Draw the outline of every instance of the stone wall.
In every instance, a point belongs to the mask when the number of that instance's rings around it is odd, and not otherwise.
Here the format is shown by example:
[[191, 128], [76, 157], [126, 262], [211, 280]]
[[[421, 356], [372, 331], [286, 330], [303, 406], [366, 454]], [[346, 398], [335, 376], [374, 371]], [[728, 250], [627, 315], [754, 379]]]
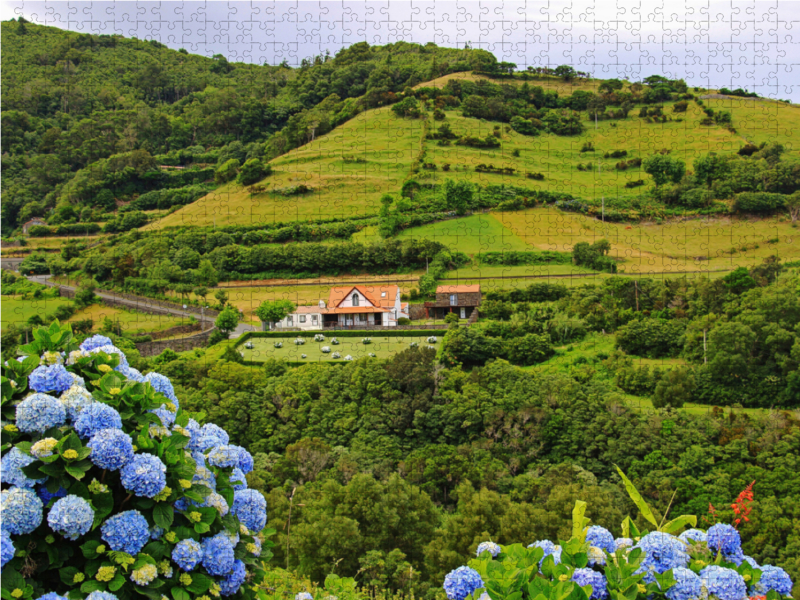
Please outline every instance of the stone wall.
[[[204, 314], [207, 320], [215, 320], [220, 311], [209, 309], [202, 310], [199, 306], [188, 305], [184, 311], [183, 305], [155, 299], [142, 297], [132, 294], [121, 292], [101, 290], [97, 290], [97, 292], [113, 296], [115, 300], [118, 298], [138, 303], [146, 301], [151, 305], [200, 315]], [[146, 312], [137, 305], [135, 306], [127, 305], [134, 309]]]
[[409, 314], [412, 321], [426, 318], [426, 316], [424, 304], [409, 304]]
[[165, 330], [147, 333], [135, 334], [141, 336], [148, 336], [152, 337], [153, 341], [159, 340], [164, 338], [178, 335], [187, 334], [194, 332], [198, 332], [202, 330], [201, 323], [191, 323], [191, 324], [175, 326]]
[[142, 357], [156, 356], [162, 353], [165, 349], [169, 348], [176, 352], [186, 351], [204, 347], [206, 346], [210, 337], [216, 329], [215, 327], [193, 336], [171, 340], [164, 340], [135, 344]]

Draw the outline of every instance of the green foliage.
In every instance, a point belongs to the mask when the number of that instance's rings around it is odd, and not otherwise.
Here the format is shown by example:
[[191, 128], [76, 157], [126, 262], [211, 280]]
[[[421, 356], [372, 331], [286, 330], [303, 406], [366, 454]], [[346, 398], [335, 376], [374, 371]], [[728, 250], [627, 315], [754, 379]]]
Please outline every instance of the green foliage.
[[239, 312], [234, 307], [228, 306], [222, 310], [215, 321], [215, 325], [219, 331], [227, 337], [235, 330], [239, 322]]
[[237, 178], [237, 183], [241, 185], [251, 185], [263, 179], [272, 173], [270, 165], [264, 163], [259, 159], [255, 158], [251, 158], [243, 164]]
[[676, 183], [680, 181], [685, 174], [685, 163], [679, 159], [673, 158], [665, 154], [654, 154], [644, 159], [642, 163], [642, 170], [652, 176], [656, 187], [662, 186], [667, 183]]
[[668, 370], [666, 374], [655, 386], [652, 402], [655, 408], [663, 408], [669, 406], [675, 408], [681, 408], [684, 404], [692, 399], [695, 385], [692, 371], [689, 368], [679, 367]]
[[269, 300], [263, 302], [253, 313], [262, 321], [266, 323], [271, 324], [282, 320], [296, 309], [296, 305], [292, 302], [288, 300]]
[[757, 192], [743, 192], [736, 195], [735, 202], [735, 208], [738, 212], [749, 213], [771, 213], [776, 211], [785, 207], [786, 203], [786, 199], [785, 195], [777, 193]]
[[627, 353], [652, 358], [672, 357], [677, 355], [683, 347], [683, 334], [686, 328], [686, 322], [678, 320], [667, 320], [651, 318], [643, 318], [634, 320], [619, 329], [616, 334], [617, 346]]
[[604, 239], [591, 244], [587, 242], [578, 242], [573, 246], [572, 257], [575, 264], [597, 270], [615, 273], [617, 269], [616, 263], [612, 258], [607, 255], [610, 250], [610, 243]]
[[238, 174], [240, 164], [239, 160], [232, 158], [221, 165], [214, 173], [214, 179], [215, 183], [226, 183], [236, 178]]
[[448, 210], [455, 211], [457, 215], [462, 215], [466, 213], [471, 204], [474, 192], [474, 187], [470, 182], [463, 180], [459, 180], [447, 179], [444, 184], [444, 192], [445, 204]]

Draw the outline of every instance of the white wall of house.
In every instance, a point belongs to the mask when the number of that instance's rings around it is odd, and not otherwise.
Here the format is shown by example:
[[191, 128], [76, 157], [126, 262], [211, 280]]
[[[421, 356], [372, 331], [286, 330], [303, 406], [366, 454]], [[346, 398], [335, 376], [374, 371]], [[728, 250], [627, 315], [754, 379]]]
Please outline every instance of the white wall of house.
[[302, 330], [319, 330], [323, 329], [323, 319], [321, 313], [301, 313], [303, 314], [292, 313], [278, 323], [276, 325], [276, 329], [287, 328], [298, 328]]

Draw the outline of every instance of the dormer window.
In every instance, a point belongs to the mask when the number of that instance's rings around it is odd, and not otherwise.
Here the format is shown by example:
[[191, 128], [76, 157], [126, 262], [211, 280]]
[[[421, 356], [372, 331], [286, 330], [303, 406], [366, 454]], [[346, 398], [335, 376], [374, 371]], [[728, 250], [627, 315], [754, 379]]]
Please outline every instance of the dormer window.
[[352, 299], [352, 304], [354, 307], [358, 307], [359, 305], [359, 295], [356, 293], [354, 293]]
[[381, 297], [384, 298], [385, 298], [387, 294], [384, 290], [382, 293], [381, 291]]

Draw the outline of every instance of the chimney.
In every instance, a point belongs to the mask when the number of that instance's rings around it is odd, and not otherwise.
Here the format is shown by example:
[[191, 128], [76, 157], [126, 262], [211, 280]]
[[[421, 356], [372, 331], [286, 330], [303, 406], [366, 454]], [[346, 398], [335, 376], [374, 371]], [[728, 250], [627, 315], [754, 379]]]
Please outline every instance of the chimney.
[[319, 303], [319, 308], [323, 308], [322, 309], [326, 308], [326, 304], [324, 300], [320, 300]]

